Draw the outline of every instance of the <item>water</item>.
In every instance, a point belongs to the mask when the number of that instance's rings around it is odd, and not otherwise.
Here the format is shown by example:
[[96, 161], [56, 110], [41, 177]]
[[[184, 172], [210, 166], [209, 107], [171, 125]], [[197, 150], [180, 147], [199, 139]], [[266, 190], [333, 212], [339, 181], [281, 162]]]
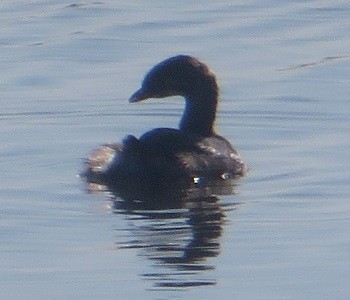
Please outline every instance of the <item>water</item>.
[[[94, 299], [131, 298], [154, 299], [222, 298], [271, 299], [344, 299], [349, 297], [350, 253], [349, 158], [350, 140], [349, 107], [349, 4], [345, 1], [287, 1], [265, 4], [259, 2], [201, 1], [200, 5], [182, 1], [168, 3], [153, 1], [143, 4], [133, 1], [124, 4], [111, 1], [79, 2], [53, 1], [1, 1], [2, 24], [0, 31], [0, 82], [1, 92], [0, 133], [1, 192], [0, 297], [6, 299]], [[195, 55], [210, 65], [218, 76], [221, 86], [221, 102], [217, 125], [220, 133], [234, 142], [250, 168], [249, 176], [238, 182], [232, 195], [215, 195], [183, 206], [153, 210], [125, 206], [122, 201], [114, 202], [110, 195], [86, 193], [86, 186], [77, 176], [84, 158], [90, 150], [100, 144], [119, 140], [127, 133], [138, 135], [154, 127], [176, 127], [184, 106], [181, 99], [154, 100], [138, 105], [128, 104], [126, 100], [138, 88], [142, 77], [148, 68], [164, 58], [179, 53]]]

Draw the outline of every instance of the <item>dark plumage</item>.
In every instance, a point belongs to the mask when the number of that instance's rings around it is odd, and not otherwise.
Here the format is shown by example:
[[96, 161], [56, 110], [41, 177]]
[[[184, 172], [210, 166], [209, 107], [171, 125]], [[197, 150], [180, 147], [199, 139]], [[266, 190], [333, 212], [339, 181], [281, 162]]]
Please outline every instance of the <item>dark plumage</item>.
[[106, 145], [94, 151], [86, 163], [86, 169], [83, 175], [90, 181], [109, 183], [126, 180], [141, 181], [145, 179], [154, 182], [158, 181], [187, 180], [196, 182], [199, 178], [218, 179], [231, 178], [240, 175], [244, 175], [246, 168], [236, 151], [227, 140], [217, 134], [213, 127], [215, 119], [219, 92], [215, 75], [206, 65], [195, 58], [190, 56], [180, 55], [164, 60], [148, 72], [143, 81], [141, 88], [132, 95], [129, 101], [133, 103], [150, 98], [160, 98], [178, 95], [183, 96], [186, 101], [185, 110], [178, 129], [158, 128], [145, 133], [138, 139], [131, 135], [126, 137], [121, 145]]

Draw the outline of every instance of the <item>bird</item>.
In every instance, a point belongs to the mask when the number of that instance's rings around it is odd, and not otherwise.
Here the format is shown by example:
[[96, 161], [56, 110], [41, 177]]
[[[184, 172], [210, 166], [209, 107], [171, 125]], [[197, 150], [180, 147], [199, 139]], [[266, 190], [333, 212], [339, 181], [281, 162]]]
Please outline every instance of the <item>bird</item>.
[[219, 98], [219, 88], [215, 74], [207, 65], [195, 57], [187, 55], [178, 55], [166, 59], [157, 64], [146, 74], [139, 89], [129, 99], [129, 103], [136, 103], [152, 98], [165, 98], [175, 96], [182, 96], [185, 100], [185, 108], [178, 129], [172, 128], [157, 128], [144, 133], [138, 138], [132, 135], [127, 135], [120, 144], [106, 144], [92, 152], [85, 162], [82, 174], [89, 182], [95, 182], [105, 184], [112, 184], [120, 182], [141, 182], [148, 181], [153, 183], [162, 182], [172, 183], [178, 180], [197, 184], [206, 180], [222, 180], [244, 176], [248, 169], [239, 154], [229, 141], [217, 133], [214, 126]]

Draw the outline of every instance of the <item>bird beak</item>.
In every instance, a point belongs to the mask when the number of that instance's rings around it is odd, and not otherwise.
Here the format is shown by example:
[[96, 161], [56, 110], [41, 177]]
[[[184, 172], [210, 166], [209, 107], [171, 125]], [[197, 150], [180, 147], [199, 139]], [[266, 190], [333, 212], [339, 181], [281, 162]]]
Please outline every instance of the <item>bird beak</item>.
[[132, 103], [140, 102], [141, 101], [150, 98], [150, 95], [143, 89], [141, 88], [133, 94], [129, 99], [129, 102]]

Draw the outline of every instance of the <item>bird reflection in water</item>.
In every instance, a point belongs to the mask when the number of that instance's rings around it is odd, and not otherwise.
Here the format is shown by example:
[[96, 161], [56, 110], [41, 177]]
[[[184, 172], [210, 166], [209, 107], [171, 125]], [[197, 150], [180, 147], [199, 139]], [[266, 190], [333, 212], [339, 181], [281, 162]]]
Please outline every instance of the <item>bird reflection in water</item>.
[[139, 255], [145, 257], [153, 262], [151, 271], [145, 271], [141, 276], [146, 280], [152, 281], [152, 290], [164, 289], [168, 290], [210, 285], [216, 285], [216, 278], [209, 278], [216, 266], [208, 259], [219, 256], [220, 252], [220, 238], [223, 233], [224, 226], [227, 221], [226, 212], [237, 208], [239, 203], [224, 203], [218, 199], [220, 195], [231, 195], [236, 193], [236, 179], [193, 184], [189, 186], [175, 183], [164, 185], [158, 183], [153, 185], [148, 184], [144, 186], [140, 185], [106, 186], [90, 183], [88, 190], [91, 194], [100, 191], [108, 191], [111, 195], [113, 213], [125, 215], [131, 225], [125, 230], [131, 233], [124, 241], [116, 241], [117, 249], [140, 249]]

